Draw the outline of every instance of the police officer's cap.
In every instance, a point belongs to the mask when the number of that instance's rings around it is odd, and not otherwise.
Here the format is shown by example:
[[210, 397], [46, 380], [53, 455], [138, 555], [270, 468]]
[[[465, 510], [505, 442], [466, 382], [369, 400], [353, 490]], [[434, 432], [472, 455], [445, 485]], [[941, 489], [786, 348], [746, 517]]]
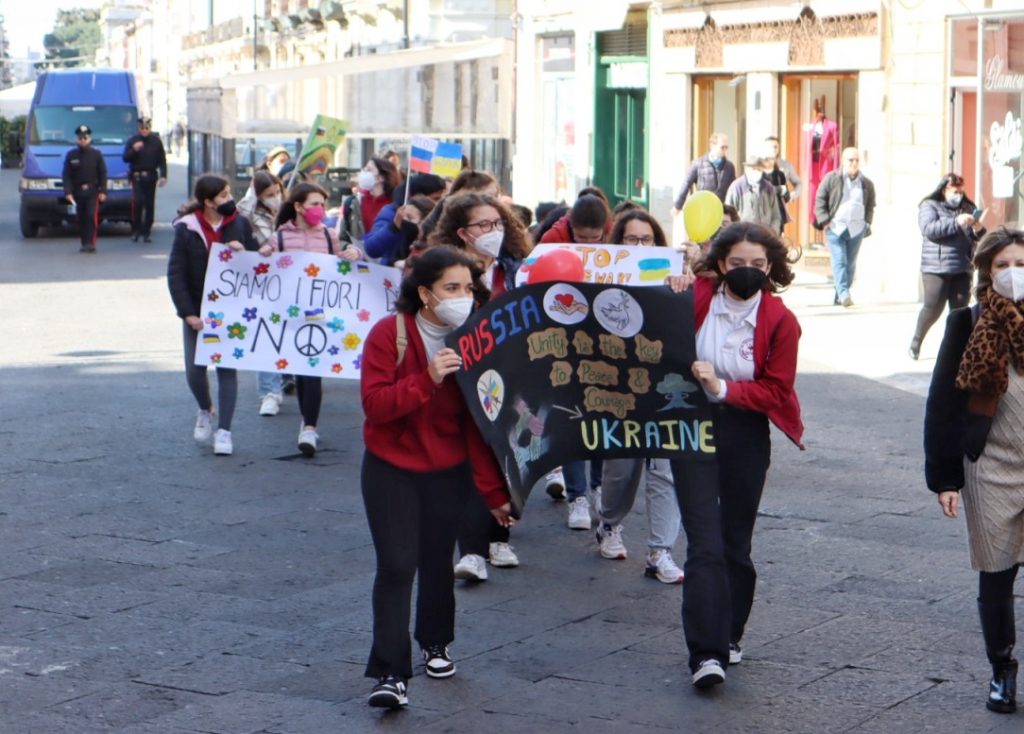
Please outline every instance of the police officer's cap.
[[151, 128], [151, 123], [152, 121], [150, 117], [146, 116], [139, 116], [138, 126], [141, 128]]
[[77, 127], [75, 131], [77, 137], [91, 136], [92, 131], [87, 125], [83, 124]]

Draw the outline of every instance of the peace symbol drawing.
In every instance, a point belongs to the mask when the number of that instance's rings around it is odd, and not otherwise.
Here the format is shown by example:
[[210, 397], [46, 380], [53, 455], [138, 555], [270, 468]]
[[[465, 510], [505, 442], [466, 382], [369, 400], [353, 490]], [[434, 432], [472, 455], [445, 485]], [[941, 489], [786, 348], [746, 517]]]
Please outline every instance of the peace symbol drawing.
[[312, 357], [318, 355], [323, 352], [327, 344], [327, 336], [325, 330], [321, 327], [315, 324], [306, 324], [297, 329], [294, 338], [295, 347], [299, 354], [305, 357]]

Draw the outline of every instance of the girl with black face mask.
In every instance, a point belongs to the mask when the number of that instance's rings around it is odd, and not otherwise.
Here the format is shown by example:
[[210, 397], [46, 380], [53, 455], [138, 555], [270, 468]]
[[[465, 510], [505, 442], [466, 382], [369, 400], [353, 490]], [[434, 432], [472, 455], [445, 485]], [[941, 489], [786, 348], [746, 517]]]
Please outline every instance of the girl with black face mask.
[[792, 313], [774, 293], [793, 281], [785, 245], [769, 229], [754, 223], [736, 223], [720, 231], [706, 255], [693, 267], [697, 276], [693, 288], [697, 360], [691, 369], [713, 406], [716, 461], [702, 464], [673, 462], [673, 475], [688, 543], [683, 608], [683, 621], [694, 685], [704, 689], [724, 681], [726, 666], [742, 661], [740, 643], [753, 601], [756, 574], [751, 557], [752, 534], [771, 456], [769, 421], [776, 424], [799, 448], [803, 430], [798, 399], [794, 387], [800, 326]]

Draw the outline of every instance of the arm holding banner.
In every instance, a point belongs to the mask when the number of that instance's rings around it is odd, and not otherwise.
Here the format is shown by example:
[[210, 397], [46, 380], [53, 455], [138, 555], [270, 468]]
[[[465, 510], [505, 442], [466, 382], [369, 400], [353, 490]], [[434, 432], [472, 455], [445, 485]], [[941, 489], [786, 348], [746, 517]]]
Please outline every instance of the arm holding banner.
[[428, 402], [438, 387], [427, 370], [398, 378], [396, 331], [396, 319], [405, 317], [400, 313], [393, 318], [382, 319], [371, 330], [365, 342], [362, 357], [361, 395], [363, 408], [368, 421], [376, 423], [389, 423], [416, 411]]

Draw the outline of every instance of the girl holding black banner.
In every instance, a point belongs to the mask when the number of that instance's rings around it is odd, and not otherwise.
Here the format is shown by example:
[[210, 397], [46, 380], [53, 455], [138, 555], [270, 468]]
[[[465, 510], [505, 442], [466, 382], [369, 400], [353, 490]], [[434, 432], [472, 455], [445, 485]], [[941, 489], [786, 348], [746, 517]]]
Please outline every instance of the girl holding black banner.
[[751, 557], [752, 534], [771, 456], [769, 420], [777, 426], [799, 447], [803, 430], [798, 399], [794, 387], [800, 326], [792, 313], [775, 294], [793, 281], [793, 274], [787, 261], [787, 248], [773, 232], [755, 223], [736, 223], [719, 232], [705, 257], [695, 264], [697, 276], [693, 286], [697, 360], [691, 368], [714, 407], [715, 462], [674, 462], [672, 466], [688, 546], [682, 615], [694, 686], [707, 688], [725, 681], [725, 667], [742, 661], [740, 643], [753, 601], [756, 573]]
[[396, 315], [382, 319], [371, 330], [364, 345], [361, 384], [365, 450], [362, 472], [362, 494], [378, 561], [373, 591], [373, 644], [365, 674], [377, 680], [368, 702], [371, 706], [397, 708], [407, 704], [406, 686], [412, 672], [409, 632], [411, 590], [414, 578], [419, 573], [415, 638], [420, 645], [428, 678], [448, 678], [456, 672], [447, 647], [453, 641], [455, 608], [452, 563], [459, 517], [467, 492], [479, 492], [496, 521], [506, 528], [514, 523], [505, 484], [493, 453], [480, 436], [452, 374], [462, 366], [457, 352], [444, 346], [444, 337], [466, 320], [473, 308], [479, 270], [470, 258], [451, 247], [433, 247], [411, 261], [402, 285]]

